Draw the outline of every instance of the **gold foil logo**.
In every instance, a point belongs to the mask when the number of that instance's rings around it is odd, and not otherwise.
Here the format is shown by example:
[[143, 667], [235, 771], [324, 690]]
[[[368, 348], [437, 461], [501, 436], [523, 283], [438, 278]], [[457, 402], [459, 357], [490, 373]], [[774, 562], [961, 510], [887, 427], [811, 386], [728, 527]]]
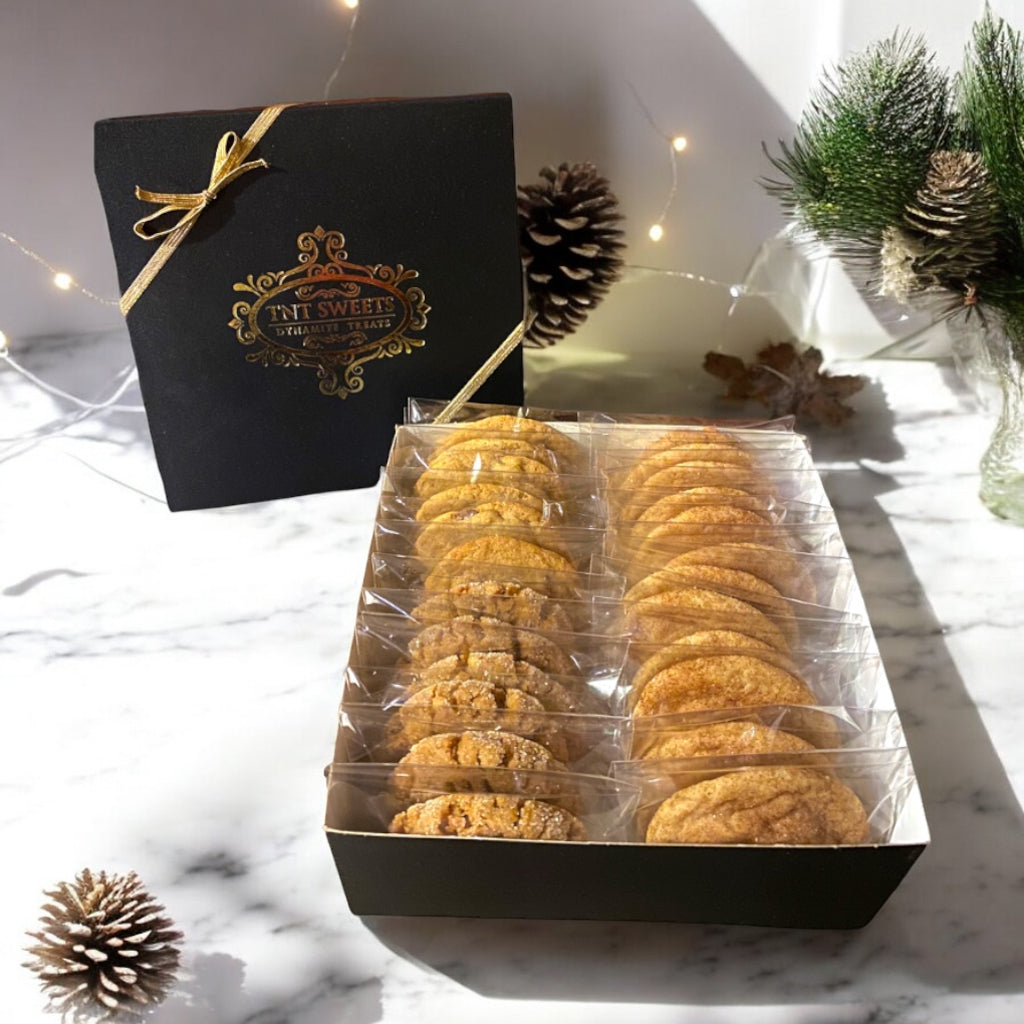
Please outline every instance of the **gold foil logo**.
[[233, 286], [235, 291], [252, 293], [255, 298], [234, 303], [230, 325], [243, 345], [259, 347], [246, 355], [246, 361], [266, 366], [298, 366], [316, 369], [320, 393], [345, 398], [364, 389], [363, 364], [375, 360], [405, 354], [424, 345], [426, 340], [412, 336], [425, 327], [428, 309], [422, 289], [408, 286], [419, 274], [402, 266], [360, 265], [348, 262], [343, 234], [318, 227], [313, 231], [300, 234], [297, 240], [299, 265], [287, 270], [253, 275]]

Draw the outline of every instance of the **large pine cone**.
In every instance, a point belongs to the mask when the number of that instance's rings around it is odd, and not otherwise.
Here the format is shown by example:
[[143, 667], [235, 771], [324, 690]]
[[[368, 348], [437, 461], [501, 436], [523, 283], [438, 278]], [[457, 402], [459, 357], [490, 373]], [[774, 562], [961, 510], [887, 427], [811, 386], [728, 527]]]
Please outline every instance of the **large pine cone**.
[[960, 290], [988, 268], [997, 257], [1002, 237], [1006, 227], [996, 190], [979, 153], [946, 150], [933, 153], [924, 184], [905, 211], [905, 222], [920, 244], [921, 251], [914, 260], [914, 271], [925, 285], [931, 284]]
[[556, 170], [548, 166], [539, 171], [544, 182], [518, 187], [518, 207], [520, 230], [520, 249], [526, 276], [528, 305], [533, 319], [523, 341], [528, 348], [551, 345], [578, 328], [620, 275], [623, 262], [619, 254], [623, 246], [617, 200], [606, 181], [591, 163], [563, 164]]
[[182, 937], [159, 904], [149, 895], [134, 872], [123, 875], [94, 874], [87, 869], [77, 875], [74, 884], [62, 883], [44, 894], [53, 901], [44, 905], [40, 931], [29, 933], [39, 944], [26, 950], [36, 958], [24, 965], [37, 974], [53, 1008], [73, 1019], [112, 1019], [115, 1015], [136, 1013], [164, 998], [173, 983], [179, 963], [178, 944]]

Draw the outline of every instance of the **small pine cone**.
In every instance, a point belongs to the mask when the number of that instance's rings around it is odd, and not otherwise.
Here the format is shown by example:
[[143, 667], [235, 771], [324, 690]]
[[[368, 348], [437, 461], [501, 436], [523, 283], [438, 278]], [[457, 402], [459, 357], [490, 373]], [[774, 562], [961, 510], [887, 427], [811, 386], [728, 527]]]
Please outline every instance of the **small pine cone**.
[[52, 1007], [71, 1019], [108, 1020], [122, 1014], [130, 1016], [163, 999], [174, 982], [180, 958], [178, 944], [183, 937], [133, 872], [123, 875], [94, 874], [86, 868], [71, 885], [63, 882], [44, 894], [53, 901], [42, 906], [41, 931], [28, 933], [39, 943], [26, 949], [35, 959], [23, 965], [37, 974], [44, 992], [48, 995]]
[[976, 279], [997, 258], [1005, 224], [997, 193], [979, 153], [941, 150], [932, 154], [924, 185], [918, 191], [914, 202], [907, 206], [904, 215], [905, 224], [914, 234], [922, 249], [914, 260], [914, 271], [923, 282], [957, 290]]
[[623, 261], [619, 254], [623, 246], [618, 203], [607, 182], [591, 163], [563, 164], [556, 170], [548, 166], [539, 171], [544, 182], [518, 187], [518, 204], [521, 256], [526, 275], [528, 303], [533, 319], [523, 343], [529, 347], [548, 347], [578, 328], [620, 275]]

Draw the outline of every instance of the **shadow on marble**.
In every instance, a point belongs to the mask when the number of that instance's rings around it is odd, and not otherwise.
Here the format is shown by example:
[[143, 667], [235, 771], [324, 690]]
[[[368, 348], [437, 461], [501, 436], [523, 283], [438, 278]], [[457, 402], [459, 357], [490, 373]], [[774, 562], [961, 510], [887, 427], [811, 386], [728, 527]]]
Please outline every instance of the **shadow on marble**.
[[271, 1001], [257, 999], [245, 990], [246, 964], [242, 961], [223, 952], [196, 956], [171, 995], [148, 1019], [154, 1024], [226, 1024], [244, 1021], [248, 1024], [286, 1024], [301, 1019], [302, 1024], [372, 1024], [382, 1019], [381, 983], [377, 978], [354, 984], [343, 980], [326, 967], [313, 983], [304, 984], [302, 990], [277, 996]]
[[1024, 991], [1024, 966], [1019, 945], [1024, 929], [1024, 817], [980, 716], [946, 648], [942, 631], [914, 574], [898, 536], [876, 499], [892, 487], [888, 477], [868, 470], [851, 470], [828, 477], [827, 485], [845, 534], [858, 538], [850, 549], [904, 724], [923, 794], [933, 842], [874, 920], [859, 932], [824, 932], [727, 926], [626, 923], [367, 918], [363, 922], [384, 944], [406, 958], [488, 996], [518, 999], [745, 1004], [911, 1000], [940, 991], [963, 993], [1012, 993]]

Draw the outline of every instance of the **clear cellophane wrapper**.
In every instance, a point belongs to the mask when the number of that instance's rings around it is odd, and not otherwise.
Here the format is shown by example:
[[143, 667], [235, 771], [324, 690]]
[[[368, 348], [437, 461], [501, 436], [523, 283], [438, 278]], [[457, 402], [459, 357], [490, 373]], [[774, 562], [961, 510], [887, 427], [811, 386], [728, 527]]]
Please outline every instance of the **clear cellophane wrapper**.
[[[642, 824], [678, 780], [757, 766], [756, 757], [785, 758], [783, 753], [670, 758], [646, 756], [663, 739], [715, 723], [752, 724], [802, 738], [815, 770], [838, 772], [867, 808], [873, 842], [885, 842], [911, 779], [902, 733], [845, 546], [805, 438], [793, 432], [793, 418], [716, 425], [657, 416], [615, 417], [604, 414], [466, 404], [450, 425], [433, 422], [446, 403], [411, 399], [382, 475], [380, 498], [340, 710], [339, 749], [348, 762], [331, 765], [331, 779], [348, 794], [344, 806], [371, 831], [382, 831], [413, 796], [458, 792], [543, 793], [588, 809], [588, 839], [643, 841]], [[801, 701], [775, 703], [723, 687], [719, 704], [653, 712], [639, 698], [661, 669], [684, 660], [728, 681], [752, 659], [795, 677], [805, 689]], [[418, 750], [486, 735], [513, 736], [544, 748], [558, 766], [556, 771], [418, 764]]]
[[[327, 767], [328, 799], [327, 827], [360, 832], [393, 832], [396, 816], [418, 804], [467, 794], [492, 795], [508, 802], [531, 801], [552, 805], [579, 820], [585, 832], [575, 837], [577, 841], [624, 842], [633, 826], [638, 792], [633, 784], [604, 775], [589, 775], [564, 771], [543, 771], [501, 768], [457, 768], [360, 762], [337, 762]], [[473, 833], [476, 838], [507, 838], [498, 832], [483, 828]]]

